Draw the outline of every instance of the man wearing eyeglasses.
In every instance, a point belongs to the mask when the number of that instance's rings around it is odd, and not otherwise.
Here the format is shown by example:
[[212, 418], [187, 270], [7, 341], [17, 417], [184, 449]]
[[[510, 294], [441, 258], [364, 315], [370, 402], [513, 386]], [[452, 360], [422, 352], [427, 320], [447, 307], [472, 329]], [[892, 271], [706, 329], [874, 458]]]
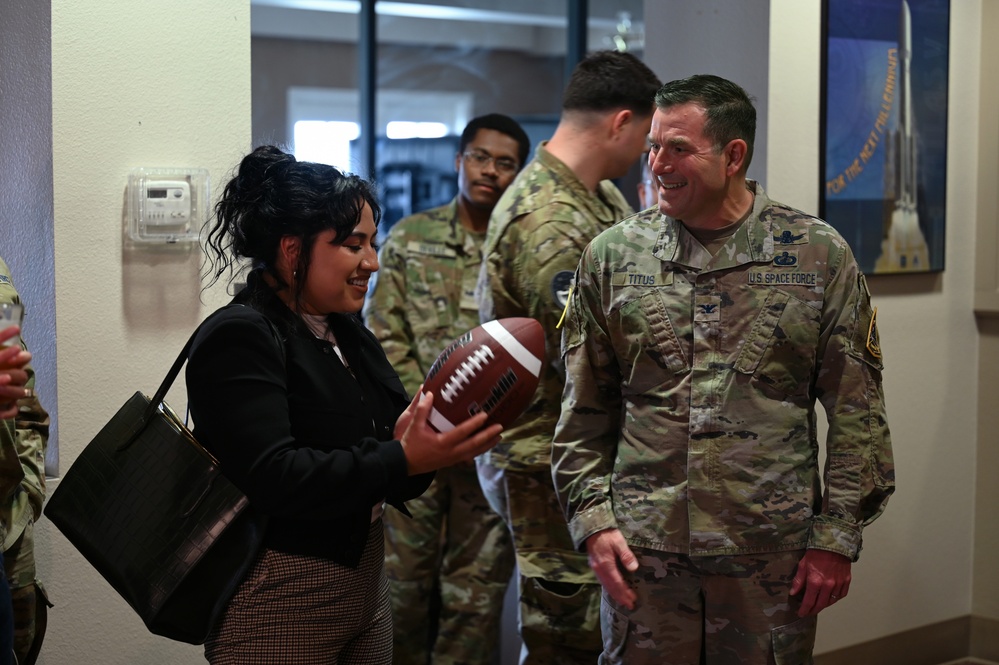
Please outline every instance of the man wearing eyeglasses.
[[477, 294], [481, 321], [507, 317], [537, 318], [546, 333], [547, 362], [537, 391], [525, 414], [504, 432], [500, 444], [476, 460], [482, 486], [493, 507], [504, 516], [512, 533], [520, 577], [520, 633], [523, 643], [521, 665], [595, 664], [601, 651], [599, 617], [600, 587], [584, 553], [575, 549], [553, 487], [550, 465], [552, 439], [559, 416], [565, 375], [560, 358], [559, 322], [581, 252], [593, 237], [633, 212], [611, 179], [624, 176], [647, 148], [647, 138], [654, 110], [653, 99], [661, 81], [634, 55], [604, 50], [588, 56], [575, 67], [563, 95], [561, 119], [551, 139], [537, 149], [536, 154], [494, 209], [487, 236], [484, 262]]
[[[364, 312], [367, 326], [375, 333], [410, 394], [416, 392], [435, 359], [454, 338], [479, 324], [474, 292], [490, 213], [529, 156], [530, 140], [517, 121], [498, 113], [475, 117], [462, 132], [455, 161], [459, 191], [453, 202], [406, 218], [394, 225], [380, 253], [380, 276]], [[513, 570], [513, 553], [506, 526], [484, 499], [473, 463], [440, 470], [429, 490], [408, 504], [412, 520], [395, 511], [386, 512], [386, 572], [390, 581], [394, 621], [394, 664], [399, 665], [456, 664], [489, 665], [498, 641], [503, 598]]]

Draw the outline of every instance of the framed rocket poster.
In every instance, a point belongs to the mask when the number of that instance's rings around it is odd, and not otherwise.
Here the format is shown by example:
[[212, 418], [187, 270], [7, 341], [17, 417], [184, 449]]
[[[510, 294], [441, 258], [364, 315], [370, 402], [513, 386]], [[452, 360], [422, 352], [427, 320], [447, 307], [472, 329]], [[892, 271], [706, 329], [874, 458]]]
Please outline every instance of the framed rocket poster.
[[820, 215], [840, 231], [849, 242], [862, 269], [868, 274], [943, 271], [944, 266], [949, 19], [949, 0], [823, 0], [823, 20]]

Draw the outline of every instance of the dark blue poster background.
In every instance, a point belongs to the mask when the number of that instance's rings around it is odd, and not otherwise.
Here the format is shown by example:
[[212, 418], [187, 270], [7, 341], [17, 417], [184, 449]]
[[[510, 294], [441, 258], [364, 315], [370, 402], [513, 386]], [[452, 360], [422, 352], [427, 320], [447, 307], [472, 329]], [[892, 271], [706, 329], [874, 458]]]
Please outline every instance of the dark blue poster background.
[[823, 155], [822, 216], [845, 235], [866, 274], [937, 271], [944, 269], [949, 0], [825, 0], [824, 9]]

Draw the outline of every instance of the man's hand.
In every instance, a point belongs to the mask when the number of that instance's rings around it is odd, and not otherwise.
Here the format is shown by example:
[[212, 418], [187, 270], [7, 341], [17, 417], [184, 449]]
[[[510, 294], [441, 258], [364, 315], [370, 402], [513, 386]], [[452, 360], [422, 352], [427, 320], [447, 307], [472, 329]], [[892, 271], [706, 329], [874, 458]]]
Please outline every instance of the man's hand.
[[808, 549], [799, 562], [790, 591], [791, 596], [804, 592], [798, 614], [802, 617], [815, 615], [848, 594], [851, 581], [851, 561], [845, 556], [825, 550]]
[[[25, 385], [28, 380], [28, 375], [25, 369], [31, 358], [31, 354], [22, 350], [18, 344], [10, 347], [0, 347], [0, 419], [14, 418], [18, 413], [18, 400], [27, 395]], [[16, 337], [20, 331], [17, 326], [10, 326], [0, 331], [0, 342]]]
[[631, 610], [635, 609], [636, 594], [626, 583], [621, 575], [620, 566], [632, 573], [638, 569], [638, 561], [618, 529], [606, 529], [589, 536], [585, 542], [589, 563], [603, 587], [615, 601]]

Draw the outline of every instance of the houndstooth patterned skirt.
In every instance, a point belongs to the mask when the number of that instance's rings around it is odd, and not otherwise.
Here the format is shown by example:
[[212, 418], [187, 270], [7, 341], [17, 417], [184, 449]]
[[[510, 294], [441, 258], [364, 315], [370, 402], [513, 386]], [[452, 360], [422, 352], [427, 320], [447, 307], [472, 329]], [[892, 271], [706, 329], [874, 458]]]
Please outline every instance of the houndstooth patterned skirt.
[[214, 665], [390, 665], [392, 658], [392, 621], [387, 582], [383, 569], [384, 547], [381, 519], [372, 524], [360, 565], [355, 570], [322, 558], [288, 554], [265, 548], [230, 602], [220, 621], [205, 642], [205, 658]]

